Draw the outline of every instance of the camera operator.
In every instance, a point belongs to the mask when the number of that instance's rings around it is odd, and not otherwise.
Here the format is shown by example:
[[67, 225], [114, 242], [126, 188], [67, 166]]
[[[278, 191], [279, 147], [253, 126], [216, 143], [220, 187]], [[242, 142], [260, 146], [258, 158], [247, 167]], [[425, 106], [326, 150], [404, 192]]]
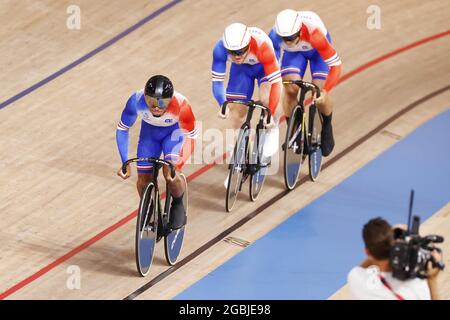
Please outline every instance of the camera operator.
[[[429, 262], [426, 270], [427, 279], [414, 278], [402, 281], [393, 277], [390, 261], [390, 254], [391, 248], [394, 242], [394, 228], [385, 220], [381, 218], [376, 218], [371, 220], [364, 226], [362, 234], [365, 245], [365, 251], [368, 257], [361, 265], [353, 268], [348, 275], [348, 282], [351, 293], [354, 299], [365, 300], [438, 300], [437, 277], [440, 269], [435, 267]], [[434, 250], [432, 254], [436, 261], [442, 261], [442, 256]]]

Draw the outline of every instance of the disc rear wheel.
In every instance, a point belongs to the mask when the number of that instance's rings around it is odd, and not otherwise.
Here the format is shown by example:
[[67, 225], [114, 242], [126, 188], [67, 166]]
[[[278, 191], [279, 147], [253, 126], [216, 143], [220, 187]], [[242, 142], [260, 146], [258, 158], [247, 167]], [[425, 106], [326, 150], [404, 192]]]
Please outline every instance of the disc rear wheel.
[[309, 121], [308, 128], [309, 126], [308, 140], [309, 150], [310, 148], [309, 157], [309, 176], [312, 181], [316, 181], [319, 175], [321, 169], [322, 161], [321, 138], [322, 122], [322, 118], [316, 106], [314, 104], [310, 106], [309, 113]]

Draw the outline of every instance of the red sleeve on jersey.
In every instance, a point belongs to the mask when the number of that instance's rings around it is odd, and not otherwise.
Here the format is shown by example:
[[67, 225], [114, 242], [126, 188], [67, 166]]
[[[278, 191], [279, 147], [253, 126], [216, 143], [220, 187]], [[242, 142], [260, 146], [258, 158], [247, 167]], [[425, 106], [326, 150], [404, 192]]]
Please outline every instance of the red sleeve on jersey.
[[194, 151], [196, 134], [195, 121], [195, 117], [192, 111], [191, 107], [187, 101], [183, 101], [180, 107], [179, 118], [180, 128], [185, 131], [186, 138], [183, 144], [182, 149], [180, 153], [180, 157], [175, 167], [179, 170], [183, 167], [184, 164]]
[[187, 134], [194, 130], [195, 126], [195, 117], [192, 111], [192, 109], [190, 105], [187, 101], [183, 101], [183, 102], [180, 107], [179, 115], [179, 119], [180, 127], [185, 130], [186, 130]]
[[269, 44], [263, 43], [260, 47], [258, 51], [258, 59], [261, 63], [263, 65], [266, 76], [271, 86], [269, 100], [269, 107], [271, 111], [272, 115], [274, 115], [280, 98], [281, 92], [281, 76], [280, 69], [274, 50]]
[[336, 51], [333, 47], [328, 40], [319, 29], [315, 29], [312, 33], [310, 37], [310, 42], [313, 47], [318, 51], [322, 58], [323, 58], [330, 68], [326, 81], [323, 88], [325, 90], [328, 92], [337, 84], [341, 72], [342, 66], [340, 59]]

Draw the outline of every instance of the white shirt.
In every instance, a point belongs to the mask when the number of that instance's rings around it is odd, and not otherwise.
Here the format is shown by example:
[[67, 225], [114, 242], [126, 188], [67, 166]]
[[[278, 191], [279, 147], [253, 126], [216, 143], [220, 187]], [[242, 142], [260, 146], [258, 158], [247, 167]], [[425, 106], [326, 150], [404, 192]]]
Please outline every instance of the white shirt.
[[[360, 300], [397, 300], [397, 298], [393, 292], [383, 285], [379, 276], [380, 274], [378, 268], [374, 267], [364, 268], [357, 266], [350, 271], [348, 275], [348, 283], [353, 299]], [[426, 280], [417, 278], [409, 280], [403, 281], [393, 278], [391, 273], [380, 272], [395, 293], [401, 296], [406, 300], [431, 300], [430, 290]]]

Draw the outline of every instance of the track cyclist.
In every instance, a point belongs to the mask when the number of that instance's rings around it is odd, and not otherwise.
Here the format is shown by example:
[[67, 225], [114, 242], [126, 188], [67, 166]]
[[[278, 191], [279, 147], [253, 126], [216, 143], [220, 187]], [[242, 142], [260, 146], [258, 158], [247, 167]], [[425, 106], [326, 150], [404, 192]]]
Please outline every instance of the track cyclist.
[[[196, 135], [195, 118], [188, 100], [181, 94], [175, 91], [170, 79], [162, 75], [155, 75], [148, 80], [144, 89], [133, 93], [127, 102], [116, 131], [116, 140], [122, 162], [128, 161], [129, 128], [133, 126], [136, 121], [138, 114], [142, 118], [140, 134], [137, 149], [137, 157], [150, 157], [159, 158], [162, 152], [164, 155], [164, 159], [174, 164], [178, 172], [194, 150]], [[163, 174], [173, 198], [170, 211], [170, 227], [174, 230], [183, 227], [186, 223], [186, 213], [183, 205], [184, 185], [178, 173], [172, 178], [168, 167], [163, 167]], [[137, 162], [137, 189], [140, 197], [142, 197], [143, 190], [152, 179], [152, 165], [147, 162]], [[117, 174], [124, 179], [130, 178], [131, 172], [129, 165], [125, 175], [120, 168]]]
[[[248, 101], [252, 99], [256, 79], [259, 87], [259, 98], [264, 105], [269, 107], [272, 115], [271, 120], [266, 126], [268, 130], [265, 139], [263, 156], [269, 158], [278, 151], [279, 130], [278, 128], [279, 116], [276, 111], [280, 101], [281, 87], [281, 73], [272, 42], [266, 33], [257, 27], [249, 27], [240, 23], [233, 23], [226, 27], [222, 37], [216, 44], [213, 51], [212, 74], [212, 92], [220, 108], [226, 100]], [[233, 129], [238, 129], [244, 121], [247, 113], [247, 108], [237, 104], [229, 104]], [[228, 85], [225, 93], [223, 84], [226, 74], [227, 61], [231, 62]], [[219, 109], [219, 116], [223, 117]]]
[[[315, 102], [322, 115], [323, 121], [321, 139], [322, 152], [323, 156], [328, 156], [334, 148], [334, 142], [332, 126], [333, 103], [328, 93], [338, 82], [342, 66], [341, 60], [331, 43], [331, 38], [323, 22], [316, 13], [309, 11], [296, 11], [287, 9], [282, 11], [277, 15], [275, 25], [269, 35], [272, 40], [278, 59], [283, 49], [283, 54], [281, 62], [281, 72], [283, 80], [302, 80], [309, 62], [313, 83], [321, 87], [321, 96]], [[299, 87], [295, 85], [287, 85], [285, 89], [283, 100], [283, 110], [288, 120], [297, 101]]]

